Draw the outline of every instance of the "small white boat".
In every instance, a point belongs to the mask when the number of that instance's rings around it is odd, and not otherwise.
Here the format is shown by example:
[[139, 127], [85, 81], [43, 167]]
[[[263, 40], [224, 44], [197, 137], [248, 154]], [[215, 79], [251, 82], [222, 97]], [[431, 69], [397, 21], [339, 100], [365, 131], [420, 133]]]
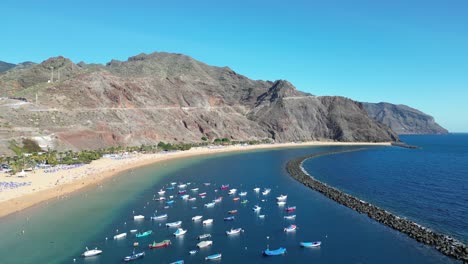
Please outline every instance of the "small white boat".
[[176, 227], [181, 225], [182, 223], [182, 221], [175, 221], [177, 222], [166, 223], [166, 226], [169, 227]]
[[257, 187], [257, 188], [252, 189], [256, 192], [259, 192], [260, 190], [261, 189]]
[[213, 241], [209, 240], [205, 241], [202, 241], [197, 244], [198, 249], [199, 248], [203, 248], [209, 246], [213, 244]]
[[142, 215], [137, 215], [133, 217], [135, 221], [136, 220], [142, 220], [146, 217]]
[[161, 196], [165, 194], [165, 191], [161, 189], [158, 193], [158, 195], [162, 195]]
[[188, 201], [195, 201], [196, 199], [196, 197], [191, 197], [193, 198], [189, 198]]
[[202, 240], [208, 238], [212, 237], [211, 236], [211, 234], [203, 234], [197, 237], [198, 240]]
[[137, 232], [137, 229], [134, 229], [130, 230], [131, 233], [133, 233]]
[[180, 197], [184, 200], [188, 200], [189, 199], [189, 195], [187, 194], [183, 195]]
[[221, 196], [213, 200], [213, 202], [218, 203], [222, 201], [222, 197]]
[[177, 187], [180, 189], [186, 188], [187, 184], [181, 184]]
[[284, 201], [280, 201], [276, 203], [279, 205], [277, 206], [283, 206], [287, 203]]
[[234, 195], [237, 191], [237, 189], [230, 189], [228, 193], [230, 195]]
[[262, 219], [265, 218], [265, 215], [259, 215], [258, 217]]
[[167, 218], [168, 215], [166, 214], [161, 214], [163, 215], [153, 216], [152, 215], [151, 220], [159, 220]]
[[198, 188], [195, 188], [191, 189], [191, 191], [196, 192], [200, 189]]
[[257, 205], [256, 205], [252, 208], [254, 209], [252, 210], [257, 212], [261, 210], [261, 207]]
[[204, 225], [208, 225], [213, 223], [213, 219], [207, 219], [203, 221], [202, 224]]
[[271, 189], [267, 188], [263, 190], [265, 191], [262, 192], [263, 195], [268, 195], [271, 191]]
[[179, 228], [172, 234], [177, 237], [183, 235], [188, 231], [181, 228]]
[[172, 185], [176, 185], [178, 183], [174, 182], [169, 183]]
[[175, 197], [172, 195], [168, 197], [171, 199], [173, 199]]
[[288, 216], [284, 216], [284, 219], [291, 220], [292, 220], [296, 218], [296, 215], [286, 215]]
[[121, 233], [114, 236], [114, 239], [118, 239], [123, 238], [127, 236], [127, 235], [126, 231], [125, 233]]
[[243, 191], [245, 192], [241, 192], [240, 191], [239, 196], [246, 196], [247, 194], [247, 192]]
[[207, 195], [207, 193], [205, 192], [201, 193], [200, 192], [199, 196], [202, 197]]
[[287, 227], [285, 229], [284, 227], [284, 232], [291, 232], [296, 230], [297, 228], [297, 226], [295, 225], [291, 225]]
[[212, 203], [208, 203], [204, 205], [205, 207], [209, 208], [210, 207], [214, 207], [215, 203], [216, 202], [210, 202]]
[[191, 250], [190, 252], [189, 250], [189, 254], [193, 255], [197, 253], [199, 251], [195, 250]]
[[226, 234], [229, 235], [239, 234], [242, 230], [243, 231], [241, 228], [237, 228], [235, 229], [231, 228], [231, 230], [226, 231]]
[[193, 217], [192, 216], [192, 221], [197, 221], [202, 219], [204, 217], [200, 215], [198, 215]]
[[275, 198], [279, 201], [285, 201], [287, 199], [287, 195], [279, 195], [281, 196]]
[[86, 248], [86, 251], [80, 256], [85, 257], [89, 257], [98, 255], [102, 253], [103, 252], [102, 250], [98, 250], [97, 247], [95, 249], [89, 250], [87, 246]]

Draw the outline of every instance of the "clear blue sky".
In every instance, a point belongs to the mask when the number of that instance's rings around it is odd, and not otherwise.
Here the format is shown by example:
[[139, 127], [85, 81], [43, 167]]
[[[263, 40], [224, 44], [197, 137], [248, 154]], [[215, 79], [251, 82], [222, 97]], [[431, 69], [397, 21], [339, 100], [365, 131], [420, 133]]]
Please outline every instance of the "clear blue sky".
[[274, 1], [237, 0], [233, 1], [175, 0], [121, 1], [117, 0], [41, 1], [1, 0], [0, 7], [2, 25], [0, 47], [0, 60], [16, 63], [29, 60], [39, 62], [53, 56], [62, 55], [76, 61], [105, 63], [113, 59], [124, 60], [141, 52], [166, 51], [186, 54], [211, 65], [227, 66], [251, 78], [264, 80], [287, 79], [299, 89], [317, 95], [341, 95], [360, 101], [377, 102], [384, 101], [412, 106], [433, 115], [439, 123], [453, 132], [468, 131], [468, 0], [404, 0], [380, 1], [372, 0]]

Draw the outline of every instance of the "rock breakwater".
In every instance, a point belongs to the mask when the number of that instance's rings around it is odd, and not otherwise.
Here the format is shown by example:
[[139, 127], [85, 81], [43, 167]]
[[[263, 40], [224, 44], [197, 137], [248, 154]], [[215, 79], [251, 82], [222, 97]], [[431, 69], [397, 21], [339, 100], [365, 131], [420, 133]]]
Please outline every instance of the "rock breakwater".
[[341, 151], [317, 153], [293, 159], [288, 162], [286, 168], [289, 174], [298, 181], [302, 183], [306, 186], [319, 192], [331, 199], [360, 213], [366, 214], [371, 218], [389, 227], [399, 231], [420, 242], [434, 247], [442, 253], [455, 259], [460, 260], [464, 263], [468, 263], [468, 249], [466, 245], [459, 241], [447, 235], [441, 234], [407, 219], [395, 215], [383, 209], [345, 193], [339, 190], [317, 180], [303, 169], [302, 165], [305, 160], [316, 157], [354, 151], [363, 149], [357, 149]]

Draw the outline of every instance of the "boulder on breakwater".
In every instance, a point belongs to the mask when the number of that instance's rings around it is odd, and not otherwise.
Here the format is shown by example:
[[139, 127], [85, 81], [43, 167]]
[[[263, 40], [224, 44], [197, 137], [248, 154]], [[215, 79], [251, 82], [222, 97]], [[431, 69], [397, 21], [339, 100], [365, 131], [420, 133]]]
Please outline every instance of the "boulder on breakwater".
[[434, 247], [442, 253], [455, 259], [463, 261], [463, 263], [468, 263], [468, 249], [466, 245], [459, 241], [449, 236], [438, 233], [430, 229], [420, 225], [412, 221], [399, 217], [387, 211], [376, 206], [354, 197], [317, 180], [306, 173], [302, 166], [304, 160], [321, 156], [360, 150], [362, 149], [349, 150], [332, 152], [326, 152], [309, 155], [290, 160], [287, 164], [287, 170], [290, 175], [298, 181], [302, 183], [306, 186], [319, 192], [331, 199], [360, 213], [366, 214], [371, 218], [387, 226], [406, 234], [417, 241]]

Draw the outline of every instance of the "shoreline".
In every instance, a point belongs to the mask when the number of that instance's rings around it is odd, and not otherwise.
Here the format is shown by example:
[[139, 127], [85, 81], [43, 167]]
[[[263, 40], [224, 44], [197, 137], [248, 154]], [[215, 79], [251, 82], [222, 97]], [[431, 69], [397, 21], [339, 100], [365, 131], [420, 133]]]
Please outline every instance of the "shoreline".
[[290, 160], [286, 166], [287, 171], [294, 179], [313, 190], [319, 192], [328, 198], [357, 212], [363, 214], [367, 214], [368, 217], [388, 227], [405, 234], [419, 242], [433, 247], [440, 252], [445, 255], [455, 259], [460, 260], [464, 263], [468, 263], [468, 249], [466, 245], [460, 241], [447, 235], [441, 234], [410, 220], [398, 216], [372, 204], [343, 192], [338, 189], [321, 182], [306, 172], [302, 165], [305, 160], [322, 156], [331, 155], [362, 150], [366, 148], [358, 148], [360, 149], [337, 151], [323, 152], [304, 156]]
[[4, 181], [20, 183], [30, 183], [30, 185], [15, 189], [0, 191], [0, 218], [16, 213], [28, 208], [55, 198], [79, 191], [87, 187], [98, 184], [115, 176], [126, 171], [160, 162], [190, 157], [211, 155], [223, 153], [238, 152], [267, 149], [288, 148], [322, 146], [391, 146], [390, 142], [375, 143], [369, 142], [341, 142], [313, 141], [312, 142], [296, 143], [285, 143], [265, 144], [241, 146], [221, 146], [199, 147], [184, 151], [179, 151], [164, 153], [163, 152], [151, 154], [136, 154], [127, 158], [118, 160], [106, 158], [102, 158], [80, 167], [69, 170], [61, 170], [51, 173], [47, 173], [43, 170], [36, 171], [23, 178], [14, 177], [0, 176], [0, 182]]

